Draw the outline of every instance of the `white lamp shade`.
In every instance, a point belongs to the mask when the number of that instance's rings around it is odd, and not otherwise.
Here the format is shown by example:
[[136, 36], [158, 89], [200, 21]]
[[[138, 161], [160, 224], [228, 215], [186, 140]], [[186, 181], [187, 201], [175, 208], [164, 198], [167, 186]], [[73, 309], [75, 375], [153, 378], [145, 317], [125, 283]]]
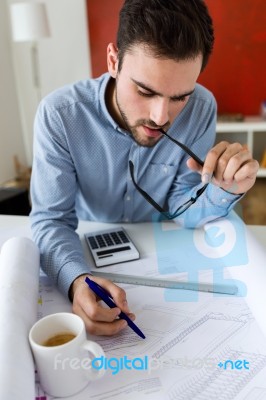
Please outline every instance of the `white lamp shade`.
[[50, 32], [49, 27], [45, 4], [38, 2], [25, 2], [21, 3], [14, 3], [10, 5], [11, 24], [12, 28], [13, 40], [18, 42], [29, 41], [34, 41], [50, 36]]

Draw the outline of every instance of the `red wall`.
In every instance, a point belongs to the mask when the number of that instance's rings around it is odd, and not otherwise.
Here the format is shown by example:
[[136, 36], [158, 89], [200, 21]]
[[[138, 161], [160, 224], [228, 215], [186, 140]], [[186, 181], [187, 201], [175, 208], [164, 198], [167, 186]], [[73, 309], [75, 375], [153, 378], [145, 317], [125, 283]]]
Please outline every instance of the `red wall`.
[[[199, 81], [213, 92], [218, 102], [218, 112], [223, 113], [242, 113], [246, 115], [259, 114], [261, 101], [266, 98], [266, 0], [206, 0], [214, 22], [216, 40], [213, 54], [206, 69], [200, 77]], [[109, 42], [115, 42], [118, 16], [123, 0], [87, 0], [89, 19], [91, 51], [93, 76], [97, 76], [106, 71], [106, 47]]]
[[92, 73], [94, 78], [107, 71], [106, 60], [106, 50], [108, 43], [112, 42], [116, 43], [116, 33], [118, 25], [118, 17], [119, 11], [124, 1], [122, 0], [87, 0], [87, 7], [89, 19], [89, 27], [90, 43], [91, 53]]

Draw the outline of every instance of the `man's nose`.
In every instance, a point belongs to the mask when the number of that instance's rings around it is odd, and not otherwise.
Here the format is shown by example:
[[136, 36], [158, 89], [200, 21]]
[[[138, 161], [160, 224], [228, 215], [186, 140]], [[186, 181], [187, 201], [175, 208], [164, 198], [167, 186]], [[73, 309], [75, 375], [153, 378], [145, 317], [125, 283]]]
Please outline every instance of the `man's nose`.
[[169, 121], [169, 100], [164, 98], [157, 97], [152, 103], [151, 105], [150, 114], [150, 119], [158, 126], [162, 127], [168, 123]]

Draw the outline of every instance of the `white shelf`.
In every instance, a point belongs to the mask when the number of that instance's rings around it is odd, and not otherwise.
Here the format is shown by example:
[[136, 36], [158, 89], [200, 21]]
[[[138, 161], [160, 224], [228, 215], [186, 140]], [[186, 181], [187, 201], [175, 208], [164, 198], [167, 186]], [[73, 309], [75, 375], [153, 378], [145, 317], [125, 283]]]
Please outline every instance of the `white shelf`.
[[257, 175], [257, 177], [266, 177], [266, 168], [259, 168]]
[[222, 132], [245, 132], [249, 131], [256, 132], [265, 132], [266, 134], [266, 121], [259, 117], [246, 117], [243, 122], [217, 122], [216, 129], [217, 133]]
[[[261, 118], [257, 116], [251, 116], [245, 118], [243, 122], [217, 122], [216, 129], [217, 135], [216, 142], [220, 142], [222, 140], [226, 140], [230, 142], [239, 142], [243, 144], [247, 144], [254, 158], [260, 162], [262, 158], [263, 154], [266, 149], [266, 121]], [[257, 175], [259, 177], [266, 177], [266, 168], [260, 168]]]

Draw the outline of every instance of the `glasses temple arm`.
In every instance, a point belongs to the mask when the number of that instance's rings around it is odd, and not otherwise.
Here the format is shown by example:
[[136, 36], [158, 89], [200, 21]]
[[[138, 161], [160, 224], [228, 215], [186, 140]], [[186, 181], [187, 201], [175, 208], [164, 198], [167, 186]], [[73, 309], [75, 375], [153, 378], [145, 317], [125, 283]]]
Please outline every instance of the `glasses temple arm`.
[[131, 160], [129, 161], [130, 173], [134, 186], [142, 195], [155, 209], [161, 213], [166, 213], [166, 211], [157, 203], [142, 189], [138, 186], [135, 180], [134, 175], [134, 165], [132, 161]]
[[159, 131], [173, 142], [180, 147], [188, 154], [199, 164], [202, 166], [204, 165], [204, 162], [195, 154], [186, 146], [182, 143], [174, 139], [169, 135], [162, 129], [159, 130]]

